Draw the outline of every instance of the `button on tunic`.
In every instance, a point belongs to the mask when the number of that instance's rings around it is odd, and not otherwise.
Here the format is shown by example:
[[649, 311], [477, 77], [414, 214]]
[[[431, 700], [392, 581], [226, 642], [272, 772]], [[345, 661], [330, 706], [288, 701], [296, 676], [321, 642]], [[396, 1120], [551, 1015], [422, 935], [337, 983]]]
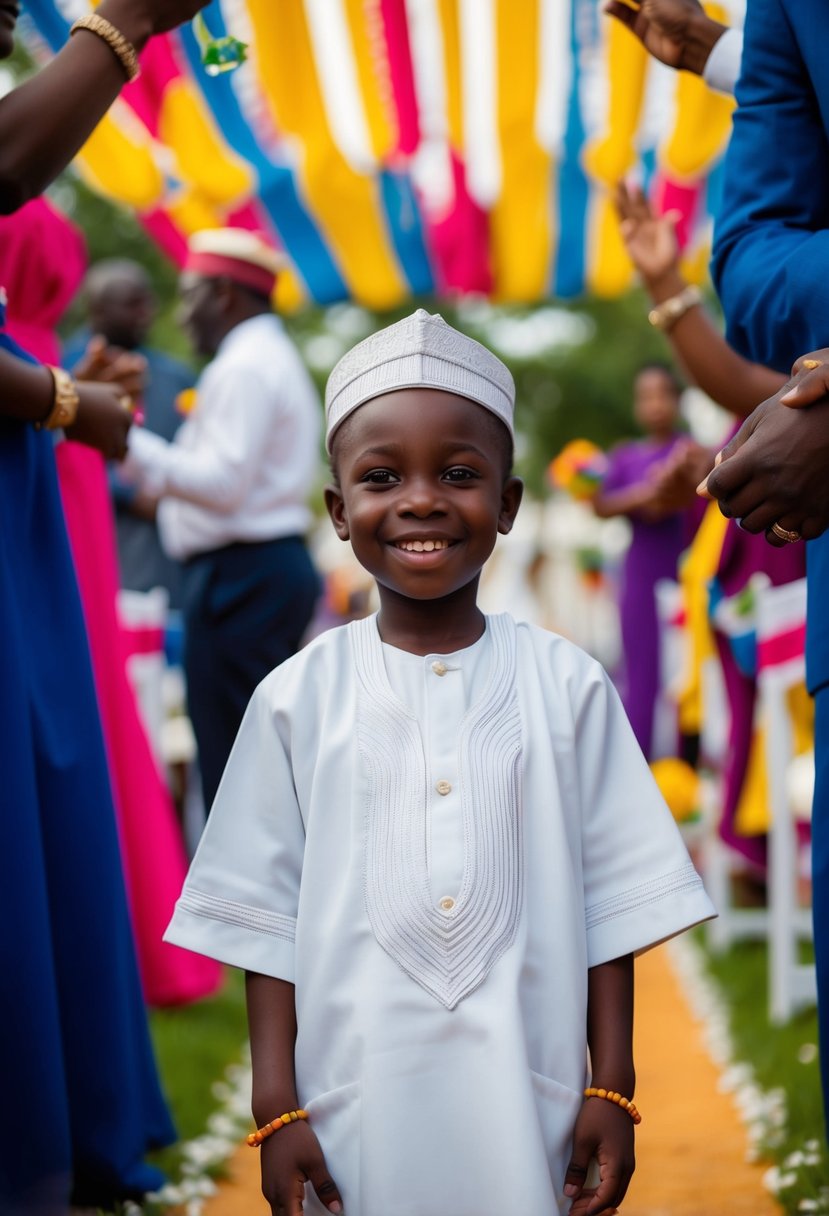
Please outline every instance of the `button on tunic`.
[[[606, 676], [598, 664], [563, 639], [505, 616], [489, 617], [482, 640], [453, 656], [413, 656], [382, 645], [374, 617], [323, 635], [265, 679], [252, 700], [167, 938], [245, 968], [295, 982], [298, 1029], [295, 1057], [298, 1092], [350, 1212], [365, 1216], [527, 1216], [568, 1212], [562, 1182], [586, 1077], [587, 968], [644, 948], [714, 914]], [[326, 1211], [307, 1189], [306, 1212]]]

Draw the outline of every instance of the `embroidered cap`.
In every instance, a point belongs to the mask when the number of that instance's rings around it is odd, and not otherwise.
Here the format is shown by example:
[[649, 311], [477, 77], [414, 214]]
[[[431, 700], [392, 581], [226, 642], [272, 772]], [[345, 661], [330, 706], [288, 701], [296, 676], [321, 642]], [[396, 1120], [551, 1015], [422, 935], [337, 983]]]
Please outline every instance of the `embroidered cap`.
[[278, 273], [286, 264], [285, 257], [260, 235], [247, 229], [224, 228], [201, 230], [190, 236], [184, 270], [208, 277], [224, 277], [268, 296], [272, 294]]
[[415, 387], [435, 388], [468, 398], [495, 414], [512, 434], [515, 391], [513, 379], [507, 367], [486, 347], [447, 324], [441, 316], [420, 310], [365, 339], [344, 355], [333, 369], [327, 382], [325, 400], [327, 424], [326, 446], [330, 454], [333, 435], [344, 419], [361, 405], [380, 395], [400, 389]]

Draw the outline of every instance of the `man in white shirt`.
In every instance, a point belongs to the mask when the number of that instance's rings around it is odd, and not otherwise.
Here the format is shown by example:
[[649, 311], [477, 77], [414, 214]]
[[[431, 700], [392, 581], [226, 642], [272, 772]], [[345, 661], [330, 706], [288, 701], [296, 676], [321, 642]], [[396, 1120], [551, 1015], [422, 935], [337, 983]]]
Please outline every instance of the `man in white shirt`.
[[157, 520], [166, 553], [184, 563], [185, 666], [189, 710], [196, 736], [205, 803], [211, 803], [245, 709], [255, 687], [270, 670], [298, 649], [319, 593], [319, 581], [302, 538], [313, 520], [307, 502], [317, 469], [320, 416], [318, 397], [310, 376], [270, 304], [280, 264], [279, 254], [256, 235], [239, 229], [205, 230], [193, 236], [180, 282], [181, 322], [200, 354], [213, 357], [198, 382], [194, 406], [172, 443], [136, 427], [125, 466], [145, 490], [161, 498]]

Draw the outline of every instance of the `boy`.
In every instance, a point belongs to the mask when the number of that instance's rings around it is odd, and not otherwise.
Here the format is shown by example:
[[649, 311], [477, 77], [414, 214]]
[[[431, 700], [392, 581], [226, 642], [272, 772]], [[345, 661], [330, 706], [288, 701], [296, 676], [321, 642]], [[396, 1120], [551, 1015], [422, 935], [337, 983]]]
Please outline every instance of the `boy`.
[[[633, 1169], [632, 954], [714, 914], [601, 667], [564, 640], [504, 615], [485, 617], [475, 603], [481, 568], [516, 516], [523, 488], [511, 470], [514, 387], [508, 371], [489, 351], [422, 310], [357, 345], [333, 370], [325, 397], [333, 481], [325, 496], [335, 529], [379, 583], [380, 614], [325, 634], [266, 678], [251, 702], [169, 934], [171, 940], [246, 968], [254, 1079], [253, 1111], [261, 1130], [263, 1188], [275, 1215], [344, 1210], [356, 1216], [530, 1216], [569, 1211], [594, 1216], [621, 1202]], [[599, 1162], [598, 1190], [583, 1186], [591, 1156]], [[588, 1046], [595, 1094], [585, 1101]]]

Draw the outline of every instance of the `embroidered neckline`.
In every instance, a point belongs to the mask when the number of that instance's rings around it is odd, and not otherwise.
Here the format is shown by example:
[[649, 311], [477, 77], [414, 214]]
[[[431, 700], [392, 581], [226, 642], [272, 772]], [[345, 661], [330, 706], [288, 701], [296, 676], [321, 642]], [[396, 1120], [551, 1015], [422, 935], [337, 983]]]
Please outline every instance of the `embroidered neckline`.
[[357, 738], [367, 780], [364, 850], [364, 893], [370, 924], [380, 946], [416, 982], [449, 1009], [476, 989], [515, 938], [523, 895], [520, 799], [521, 724], [515, 676], [516, 631], [514, 621], [505, 614], [486, 618], [491, 640], [490, 669], [482, 694], [465, 713], [458, 730], [458, 768], [464, 831], [463, 877], [454, 907], [447, 914], [433, 906], [426, 848], [427, 764], [419, 721], [394, 692], [387, 678], [376, 615], [349, 625], [358, 686]]

